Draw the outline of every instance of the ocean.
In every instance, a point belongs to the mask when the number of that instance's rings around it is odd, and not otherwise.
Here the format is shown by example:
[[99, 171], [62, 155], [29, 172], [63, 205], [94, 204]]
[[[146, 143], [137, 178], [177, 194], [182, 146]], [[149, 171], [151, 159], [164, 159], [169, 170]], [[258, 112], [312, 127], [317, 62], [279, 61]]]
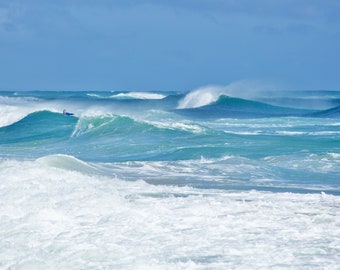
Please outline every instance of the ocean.
[[[246, 91], [232, 92], [220, 87], [204, 87], [188, 92], [170, 92], [160, 91], [138, 92], [110, 91], [1, 91], [0, 96], [0, 269], [340, 269], [340, 91]], [[75, 115], [63, 115], [63, 108]]]

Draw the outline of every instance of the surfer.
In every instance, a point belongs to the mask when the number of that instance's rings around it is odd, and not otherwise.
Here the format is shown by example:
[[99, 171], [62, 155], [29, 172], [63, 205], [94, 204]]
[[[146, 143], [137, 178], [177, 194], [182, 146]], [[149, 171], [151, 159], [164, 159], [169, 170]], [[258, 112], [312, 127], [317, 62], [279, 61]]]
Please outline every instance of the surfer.
[[68, 115], [69, 116], [74, 115], [74, 114], [66, 111], [66, 109], [64, 109], [63, 112], [64, 115]]

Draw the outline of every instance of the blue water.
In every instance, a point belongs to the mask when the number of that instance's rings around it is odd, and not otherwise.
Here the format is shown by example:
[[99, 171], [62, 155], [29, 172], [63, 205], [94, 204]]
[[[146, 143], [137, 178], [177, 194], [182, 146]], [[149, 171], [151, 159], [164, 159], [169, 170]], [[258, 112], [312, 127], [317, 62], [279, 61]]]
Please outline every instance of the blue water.
[[[273, 245], [288, 246], [290, 257], [285, 261], [272, 263], [268, 256], [276, 256], [283, 250], [277, 246], [268, 253], [262, 253], [252, 260], [258, 268], [276, 267], [301, 269], [310, 267], [321, 269], [331, 260], [330, 269], [335, 269], [339, 244], [339, 210], [340, 180], [340, 91], [292, 91], [248, 93], [237, 95], [209, 87], [187, 93], [167, 92], [119, 92], [115, 91], [55, 92], [34, 91], [0, 92], [0, 138], [1, 208], [4, 220], [0, 236], [7, 244], [7, 250], [12, 250], [12, 243], [21, 244], [20, 254], [11, 253], [0, 259], [0, 267], [26, 268], [31, 266], [76, 268], [77, 262], [88, 268], [145, 266], [157, 269], [208, 269], [246, 268], [253, 263], [244, 261], [244, 256], [255, 251], [255, 246], [264, 244], [260, 238], [252, 239], [254, 246], [250, 245], [249, 234], [260, 235]], [[140, 213], [147, 219], [138, 225], [154, 224], [147, 234], [155, 234], [158, 238], [147, 237], [148, 255], [136, 247], [136, 242], [144, 233], [130, 224], [129, 231], [118, 230], [119, 239], [109, 243], [104, 241], [105, 234], [111, 235], [115, 222], [123, 226], [122, 216], [138, 223]], [[223, 251], [213, 248], [233, 227], [226, 227], [224, 218], [233, 216], [242, 223], [234, 224], [242, 245], [228, 242]], [[309, 231], [308, 235], [282, 240], [279, 231], [286, 229], [292, 233], [296, 226], [315, 228], [323, 233], [321, 239], [318, 232]], [[201, 249], [197, 249], [196, 239], [201, 233], [194, 218], [200, 219], [206, 231], [212, 226], [221, 231], [207, 237]], [[123, 252], [113, 261], [108, 254], [116, 250], [112, 245], [122, 246], [126, 249], [133, 249], [137, 259], [123, 259], [133, 255]], [[84, 241], [95, 250], [90, 260], [73, 243]], [[38, 247], [32, 258], [28, 254], [29, 246], [24, 245], [24, 237], [29, 237]], [[171, 247], [162, 244], [171, 231], [177, 232], [180, 240], [168, 239]], [[55, 235], [47, 235], [45, 240], [38, 240], [48, 223]], [[66, 241], [64, 248], [71, 248], [72, 252], [64, 254], [58, 240], [61, 236]], [[295, 248], [293, 241], [308, 244], [301, 254]], [[275, 216], [267, 228], [259, 224], [269, 215]], [[188, 251], [175, 256], [170, 250], [179, 249], [187, 244]], [[168, 234], [156, 224], [169, 218], [173, 221], [164, 221]], [[95, 241], [104, 242], [105, 251], [98, 251]], [[36, 230], [37, 238], [24, 234], [27, 229]], [[112, 205], [116, 203], [126, 210], [126, 216]], [[150, 214], [155, 204], [164, 212]], [[180, 224], [192, 213], [192, 218], [181, 228]], [[218, 212], [231, 211], [239, 208], [238, 214], [227, 212], [220, 216]], [[309, 259], [318, 257], [314, 262], [307, 263], [303, 254]], [[300, 210], [305, 220], [295, 219]], [[75, 116], [62, 115], [63, 108]], [[95, 215], [97, 203], [104, 207]], [[288, 229], [280, 222], [288, 218]], [[232, 205], [229, 210], [221, 206], [226, 203]], [[70, 204], [80, 204], [77, 212]], [[92, 224], [91, 230], [80, 222]], [[26, 229], [19, 226], [20, 221], [27, 225]], [[74, 215], [71, 222], [68, 215], [71, 211]], [[43, 245], [48, 246], [48, 251], [42, 252]], [[259, 227], [250, 225], [255, 219]], [[252, 209], [252, 214], [248, 217], [247, 209]], [[37, 212], [26, 207], [31, 204]], [[194, 214], [198, 209], [203, 210], [201, 214]], [[236, 257], [227, 252], [233, 249]], [[143, 204], [145, 208], [139, 210], [139, 204]], [[52, 260], [53, 251], [58, 255]], [[69, 257], [69, 264], [62, 261]], [[315, 206], [315, 200], [323, 203]], [[149, 256], [155, 260], [149, 264]], [[87, 233], [78, 233], [84, 229]]]
[[[175, 176], [169, 183], [218, 188], [252, 188], [256, 187], [287, 188], [298, 187], [320, 191], [329, 190], [333, 193], [339, 194], [340, 114], [340, 93], [334, 91], [298, 92], [290, 107], [280, 106], [280, 98], [285, 105], [285, 97], [275, 98], [275, 105], [269, 103], [268, 96], [263, 103], [260, 97], [255, 100], [231, 97], [221, 93], [210, 103], [196, 95], [194, 101], [208, 103], [199, 107], [178, 108], [178, 104], [184, 99], [186, 94], [170, 93], [135, 93], [97, 92], [1, 92], [3, 106], [12, 106], [16, 109], [11, 113], [19, 115], [21, 102], [28, 110], [26, 114], [0, 128], [0, 159], [33, 159], [55, 154], [69, 155], [86, 162], [103, 163], [115, 163], [132, 161], [149, 162], [161, 161], [165, 164], [187, 161], [197, 166], [197, 172], [187, 176], [183, 182]], [[330, 103], [331, 108], [310, 108], [308, 98], [313, 95], [319, 95], [318, 100], [321, 104]], [[67, 117], [61, 113], [65, 106], [75, 113], [75, 117]], [[223, 166], [232, 168], [236, 165], [241, 167], [225, 175]], [[203, 158], [220, 165], [199, 164]], [[300, 108], [303, 99], [305, 108]], [[299, 104], [299, 108], [294, 108], [295, 103]], [[251, 181], [256, 177], [256, 184]], [[6, 105], [11, 102], [15, 104]]]

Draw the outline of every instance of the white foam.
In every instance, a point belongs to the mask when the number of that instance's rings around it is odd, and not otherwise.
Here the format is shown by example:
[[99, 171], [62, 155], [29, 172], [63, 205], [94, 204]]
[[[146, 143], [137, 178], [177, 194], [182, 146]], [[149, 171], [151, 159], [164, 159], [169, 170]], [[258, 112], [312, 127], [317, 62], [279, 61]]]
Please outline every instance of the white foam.
[[325, 131], [309, 132], [291, 131], [277, 131], [276, 134], [287, 135], [300, 135], [317, 136], [322, 136], [339, 135], [340, 133], [340, 131]]
[[338, 160], [340, 161], [340, 153], [328, 153], [328, 155], [331, 159]]
[[301, 154], [292, 155], [291, 157], [285, 156], [278, 156], [266, 157], [264, 160], [270, 164], [289, 169], [293, 168], [302, 171], [320, 173], [326, 173], [335, 178], [339, 173], [339, 164], [338, 160], [339, 156], [335, 153], [317, 154], [307, 154], [299, 153]]
[[163, 128], [175, 130], [179, 130], [191, 132], [196, 133], [202, 133], [206, 131], [207, 130], [203, 127], [189, 122], [177, 122], [165, 121], [161, 122], [157, 121], [147, 121], [145, 122], [153, 125], [159, 128]]
[[162, 99], [166, 97], [166, 95], [161, 94], [157, 93], [143, 92], [130, 92], [126, 93], [122, 93], [116, 94], [110, 97], [115, 98], [127, 98], [144, 99]]
[[87, 93], [86, 95], [90, 97], [101, 98], [107, 98], [104, 96], [102, 96], [98, 94], [92, 93]]
[[239, 131], [224, 130], [224, 132], [229, 134], [244, 135], [257, 135], [262, 134], [261, 132], [257, 131], [249, 132], [251, 131], [246, 132], [248, 131], [241, 131], [237, 132]]
[[34, 111], [36, 111], [36, 109], [34, 105], [36, 104], [36, 99], [32, 98], [26, 98], [10, 97], [0, 96], [0, 127], [7, 126], [12, 124], [18, 121]]
[[204, 106], [212, 103], [216, 101], [223, 92], [224, 92], [225, 88], [217, 86], [205, 86], [193, 91], [189, 93], [181, 100], [180, 100], [177, 108], [179, 109], [190, 108], [195, 108]]
[[[121, 181], [114, 178], [87, 174], [83, 171], [61, 169], [52, 162], [48, 165], [40, 160], [23, 162], [15, 161], [1, 161], [0, 166], [0, 173], [2, 180], [0, 184], [0, 269], [77, 269], [81, 268], [106, 269], [271, 269], [279, 268], [300, 269], [337, 269], [340, 239], [339, 230], [339, 197], [325, 194], [311, 194], [269, 193], [253, 191], [245, 192], [232, 192], [194, 189], [189, 187], [157, 186], [149, 185], [142, 181], [130, 182]], [[67, 157], [73, 162], [79, 163], [73, 158]]]
[[308, 132], [292, 131], [277, 131], [276, 134], [285, 135], [305, 135], [309, 134]]

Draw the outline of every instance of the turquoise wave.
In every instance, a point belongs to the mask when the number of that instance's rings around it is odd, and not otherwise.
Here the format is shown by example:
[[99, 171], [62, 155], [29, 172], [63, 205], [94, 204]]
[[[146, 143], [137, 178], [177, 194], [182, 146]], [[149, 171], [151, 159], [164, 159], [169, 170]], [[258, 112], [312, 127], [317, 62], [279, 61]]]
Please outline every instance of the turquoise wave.
[[336, 107], [329, 109], [321, 111], [320, 111], [310, 114], [310, 116], [315, 117], [332, 118], [340, 118], [340, 106], [336, 106]]
[[[256, 159], [274, 155], [288, 154], [307, 149], [315, 153], [333, 152], [338, 146], [340, 142], [337, 131], [337, 126], [321, 126], [314, 125], [286, 128], [282, 130], [265, 128], [262, 132], [250, 127], [246, 129], [250, 134], [244, 133], [239, 130], [217, 130], [213, 122], [211, 127], [204, 123], [195, 122], [188, 124], [182, 119], [182, 124], [168, 119], [166, 123], [139, 121], [127, 116], [111, 115], [91, 117], [71, 117], [48, 111], [41, 111], [30, 114], [12, 125], [0, 128], [0, 157], [7, 157], [28, 156], [34, 158], [46, 155], [57, 154], [65, 154], [75, 156], [88, 161], [110, 162], [114, 161], [149, 160], [154, 161], [200, 159], [201, 157], [216, 158], [226, 155], [233, 155]], [[229, 98], [222, 98], [217, 104], [230, 104]], [[231, 100], [232, 103], [248, 103], [241, 100]], [[253, 105], [257, 108], [264, 105], [254, 102]]]
[[182, 109], [178, 110], [180, 114], [191, 117], [200, 118], [216, 118], [214, 119], [223, 118], [257, 118], [276, 117], [303, 116], [309, 114], [315, 111], [285, 107], [276, 106], [261, 102], [256, 101], [230, 97], [223, 95], [218, 98], [217, 102], [201, 107], [195, 108]]
[[67, 138], [71, 135], [78, 118], [74, 117], [69, 117], [64, 115], [60, 113], [56, 113], [48, 111], [39, 111], [30, 114], [25, 117], [17, 122], [5, 127], [0, 128], [0, 132], [1, 144], [20, 144], [29, 142], [33, 142], [37, 143], [41, 141], [50, 142], [61, 140]]

